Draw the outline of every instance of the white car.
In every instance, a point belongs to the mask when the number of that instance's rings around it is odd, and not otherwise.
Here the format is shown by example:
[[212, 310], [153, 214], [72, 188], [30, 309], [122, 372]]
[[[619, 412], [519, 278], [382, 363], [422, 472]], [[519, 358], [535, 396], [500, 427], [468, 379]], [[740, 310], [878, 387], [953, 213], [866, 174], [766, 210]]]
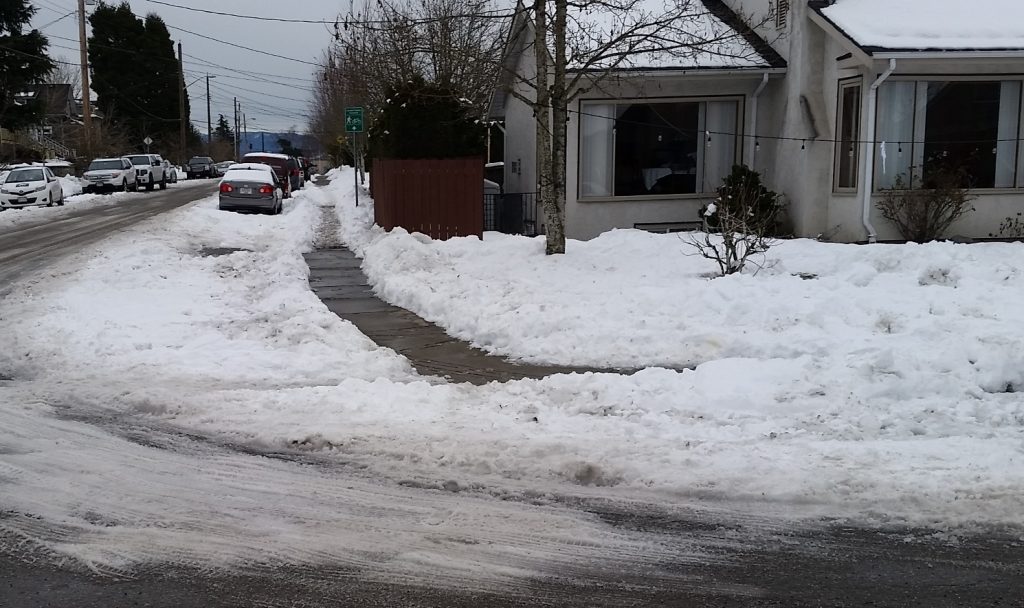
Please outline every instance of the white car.
[[170, 163], [170, 161], [165, 159], [163, 162], [164, 172], [167, 183], [173, 184], [178, 182], [178, 168], [174, 165]]
[[167, 185], [167, 177], [164, 172], [163, 160], [159, 155], [153, 154], [133, 154], [126, 156], [135, 167], [139, 187], [144, 185], [147, 190], [152, 191], [157, 184], [162, 189], [166, 189]]
[[93, 160], [82, 176], [86, 183], [83, 188], [84, 193], [98, 192], [110, 190], [125, 191], [137, 191], [138, 185], [136, 171], [130, 160], [124, 157], [119, 158], [106, 158]]
[[34, 206], [64, 205], [62, 188], [60, 183], [49, 168], [42, 166], [30, 166], [12, 169], [0, 186], [0, 209], [19, 208]]

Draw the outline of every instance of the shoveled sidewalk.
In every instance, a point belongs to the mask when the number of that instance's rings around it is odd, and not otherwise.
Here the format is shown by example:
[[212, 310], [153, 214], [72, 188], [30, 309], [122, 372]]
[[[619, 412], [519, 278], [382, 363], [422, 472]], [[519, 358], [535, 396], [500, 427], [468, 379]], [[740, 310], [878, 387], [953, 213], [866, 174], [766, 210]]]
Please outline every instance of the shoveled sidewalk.
[[391, 305], [376, 297], [360, 267], [362, 261], [345, 247], [318, 249], [304, 256], [310, 269], [309, 281], [311, 288], [332, 312], [356, 325], [359, 330], [379, 345], [393, 349], [406, 357], [420, 374], [446, 377], [452, 381], [485, 384], [491, 381], [503, 382], [523, 378], [538, 378], [554, 374], [599, 370], [556, 366], [522, 365], [488, 354], [446, 334], [444, 330], [405, 309]]

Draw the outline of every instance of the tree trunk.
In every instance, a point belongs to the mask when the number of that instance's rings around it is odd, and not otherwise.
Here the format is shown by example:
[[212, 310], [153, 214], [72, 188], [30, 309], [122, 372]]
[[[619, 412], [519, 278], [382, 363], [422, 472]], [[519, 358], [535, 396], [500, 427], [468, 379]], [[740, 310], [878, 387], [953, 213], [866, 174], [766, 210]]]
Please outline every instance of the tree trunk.
[[535, 50], [537, 78], [535, 112], [538, 188], [545, 220], [546, 242], [546, 254], [564, 253], [564, 229], [562, 217], [559, 211], [554, 168], [551, 121], [552, 117], [552, 104], [551, 87], [549, 81], [549, 61], [547, 41], [548, 25], [546, 0], [535, 0]]
[[552, 205], [556, 219], [548, 223], [547, 243], [546, 254], [565, 253], [565, 244], [566, 174], [568, 105], [568, 92], [566, 86], [566, 37], [568, 0], [555, 0], [553, 81], [551, 85], [551, 155]]

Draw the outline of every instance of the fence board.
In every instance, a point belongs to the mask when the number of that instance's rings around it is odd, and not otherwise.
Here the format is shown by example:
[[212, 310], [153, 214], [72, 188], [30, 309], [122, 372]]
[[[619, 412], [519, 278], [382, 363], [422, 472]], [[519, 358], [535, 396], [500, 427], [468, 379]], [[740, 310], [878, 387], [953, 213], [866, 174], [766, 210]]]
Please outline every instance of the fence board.
[[460, 158], [456, 159], [418, 159], [414, 160], [374, 159], [371, 183], [374, 199], [375, 223], [388, 230], [400, 226], [411, 232], [420, 232], [438, 240], [459, 236], [483, 236], [483, 192], [484, 164], [482, 158]]

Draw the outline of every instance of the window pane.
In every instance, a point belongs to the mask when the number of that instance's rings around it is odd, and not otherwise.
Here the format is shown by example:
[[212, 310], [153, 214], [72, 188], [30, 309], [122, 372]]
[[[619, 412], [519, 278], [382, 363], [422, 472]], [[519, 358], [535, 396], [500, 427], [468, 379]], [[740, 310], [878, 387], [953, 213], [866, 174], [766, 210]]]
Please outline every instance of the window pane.
[[615, 196], [631, 196], [649, 194], [674, 194], [695, 193], [697, 189], [697, 155], [698, 135], [699, 103], [620, 104], [618, 118], [616, 122], [614, 192]]
[[1007, 188], [1014, 187], [1016, 173], [1017, 157], [1021, 92], [1021, 81], [1005, 81], [1001, 83], [998, 128], [998, 142], [996, 148], [996, 171], [994, 187], [1001, 188]]
[[1001, 86], [1000, 82], [929, 82], [925, 132], [924, 161], [924, 176], [925, 184], [939, 171], [952, 170], [965, 172], [964, 187], [993, 188], [996, 180], [996, 157], [999, 134]]
[[880, 143], [875, 146], [875, 171], [877, 188], [890, 188], [895, 184], [896, 176], [902, 175], [904, 184], [910, 185], [910, 171], [913, 161], [914, 108], [916, 83], [911, 81], [905, 82], [885, 82], [878, 91], [877, 120], [878, 127], [876, 137]]
[[581, 175], [580, 196], [610, 196], [612, 192], [612, 156], [614, 136], [614, 126], [615, 104], [584, 104], [582, 108], [582, 114], [580, 122], [581, 134]]
[[716, 192], [724, 179], [731, 171], [736, 159], [736, 144], [738, 103], [734, 101], [716, 101], [706, 103], [706, 130], [710, 132], [711, 142], [706, 144], [704, 172], [702, 178], [702, 192]]
[[858, 174], [858, 161], [859, 153], [857, 146], [860, 128], [860, 85], [848, 85], [840, 87], [839, 145], [836, 152], [837, 158], [837, 188], [855, 188]]

